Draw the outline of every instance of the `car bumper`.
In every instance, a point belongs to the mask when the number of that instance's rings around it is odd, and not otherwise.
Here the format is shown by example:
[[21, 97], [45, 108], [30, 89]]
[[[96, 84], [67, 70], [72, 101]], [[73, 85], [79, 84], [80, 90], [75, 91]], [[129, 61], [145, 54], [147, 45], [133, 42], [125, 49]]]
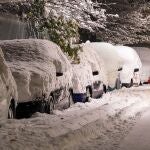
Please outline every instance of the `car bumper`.
[[73, 93], [72, 97], [74, 102], [86, 102], [86, 97], [87, 99], [86, 93]]

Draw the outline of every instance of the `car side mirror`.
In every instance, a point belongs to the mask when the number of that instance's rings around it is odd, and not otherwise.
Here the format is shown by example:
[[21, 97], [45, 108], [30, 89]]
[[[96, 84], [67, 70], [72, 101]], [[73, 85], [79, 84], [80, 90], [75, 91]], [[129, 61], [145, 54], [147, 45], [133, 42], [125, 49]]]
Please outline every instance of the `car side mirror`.
[[93, 73], [92, 71], [93, 76], [98, 75], [99, 75], [99, 72], [98, 71], [94, 71]]
[[139, 72], [139, 68], [135, 68], [134, 71], [135, 72]]
[[122, 71], [123, 69], [121, 66], [118, 70], [118, 71]]
[[64, 74], [60, 72], [56, 72], [56, 77], [64, 76], [62, 75]]

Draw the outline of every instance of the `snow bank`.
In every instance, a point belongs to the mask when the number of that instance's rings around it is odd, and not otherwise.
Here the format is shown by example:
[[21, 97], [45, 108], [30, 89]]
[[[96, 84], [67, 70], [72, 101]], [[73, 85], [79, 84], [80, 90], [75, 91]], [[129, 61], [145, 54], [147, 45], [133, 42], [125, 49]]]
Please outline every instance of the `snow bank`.
[[[19, 98], [19, 102], [22, 102], [34, 100], [38, 97], [41, 97], [43, 93], [47, 96], [49, 96], [50, 92], [64, 85], [67, 88], [71, 86], [72, 86], [71, 80], [72, 78], [72, 73], [71, 66], [69, 62], [59, 47], [55, 44], [51, 42], [46, 40], [27, 39], [24, 39], [20, 40], [0, 41], [0, 45], [3, 49], [3, 51], [5, 55], [6, 60], [9, 66], [16, 81], [17, 85]], [[65, 74], [64, 75], [60, 77], [56, 77], [56, 72], [61, 73]]]
[[4, 59], [4, 58], [1, 48], [0, 49], [0, 119], [2, 119], [4, 117], [6, 119], [8, 115], [8, 109], [10, 102], [11, 99], [17, 100], [18, 99], [17, 96], [17, 90], [16, 85], [10, 70], [7, 65]]

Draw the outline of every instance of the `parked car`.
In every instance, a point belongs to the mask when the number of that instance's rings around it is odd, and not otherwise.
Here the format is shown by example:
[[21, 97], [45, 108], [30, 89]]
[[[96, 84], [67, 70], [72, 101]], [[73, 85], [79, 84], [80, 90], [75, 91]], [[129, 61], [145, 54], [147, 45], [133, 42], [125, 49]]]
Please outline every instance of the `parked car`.
[[[107, 87], [108, 90], [119, 89], [121, 87], [120, 80], [120, 73], [122, 69], [122, 62], [120, 57], [116, 51], [116, 47], [111, 44], [103, 42], [89, 42], [85, 45], [87, 45], [88, 49], [91, 49], [95, 51], [100, 60], [103, 60], [104, 64], [103, 62], [103, 67], [100, 68], [104, 68], [103, 71], [101, 71], [103, 75], [103, 79], [101, 80], [104, 81], [105, 85], [109, 85]], [[100, 64], [101, 64], [102, 61], [99, 63]], [[106, 77], [104, 77], [105, 74]]]
[[66, 57], [58, 46], [52, 42], [46, 40], [30, 39], [23, 39], [21, 40], [14, 40], [0, 41], [0, 45], [2, 48], [5, 55], [5, 58], [12, 72], [14, 78], [16, 82], [18, 91], [18, 105], [17, 110], [18, 118], [26, 117], [30, 117], [34, 112], [38, 111], [44, 113], [52, 113], [55, 108], [62, 109], [70, 106], [72, 99], [71, 93], [72, 89], [72, 70], [71, 65]]
[[138, 86], [140, 84], [141, 78], [141, 70], [142, 64], [140, 59], [137, 53], [133, 48], [125, 46], [116, 46], [116, 49], [123, 62], [123, 69], [121, 73], [120, 74], [120, 78], [122, 85], [122, 86], [129, 87], [133, 86], [134, 85]]
[[150, 57], [149, 59], [150, 53], [150, 48], [148, 47], [133, 47], [136, 51], [138, 54], [140, 58], [142, 63], [141, 74], [141, 84], [150, 84]]
[[17, 94], [17, 88], [14, 80], [10, 70], [8, 67], [4, 58], [4, 56], [0, 47], [0, 119], [1, 121], [6, 119], [7, 118], [15, 118], [17, 102], [18, 99]]
[[100, 97], [103, 95], [104, 87], [101, 74], [102, 74], [100, 67], [97, 61], [96, 55], [97, 55], [94, 51], [87, 49], [86, 45], [84, 43], [82, 46], [83, 51], [79, 53], [80, 60], [80, 64], [76, 64], [72, 65], [73, 69], [73, 100], [76, 102], [84, 102], [89, 100], [89, 97], [95, 98], [99, 98]]

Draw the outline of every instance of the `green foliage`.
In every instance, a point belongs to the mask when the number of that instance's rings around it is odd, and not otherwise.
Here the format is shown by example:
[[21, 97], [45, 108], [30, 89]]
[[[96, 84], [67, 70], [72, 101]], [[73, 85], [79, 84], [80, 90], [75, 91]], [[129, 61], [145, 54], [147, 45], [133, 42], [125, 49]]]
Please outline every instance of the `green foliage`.
[[[34, 0], [31, 4], [30, 10], [28, 14], [27, 15], [27, 19], [29, 23], [30, 35], [35, 37], [38, 38], [45, 38], [54, 42], [60, 46], [62, 50], [70, 56], [73, 60], [78, 61], [79, 61], [78, 54], [79, 49], [80, 51], [80, 47], [75, 47], [74, 49], [71, 45], [71, 39], [79, 37], [78, 32], [78, 25], [75, 21], [71, 20], [67, 20], [62, 16], [57, 17], [52, 15], [49, 15], [47, 18], [45, 15], [45, 4], [46, 4], [44, 0]], [[52, 14], [51, 12], [50, 14]]]

